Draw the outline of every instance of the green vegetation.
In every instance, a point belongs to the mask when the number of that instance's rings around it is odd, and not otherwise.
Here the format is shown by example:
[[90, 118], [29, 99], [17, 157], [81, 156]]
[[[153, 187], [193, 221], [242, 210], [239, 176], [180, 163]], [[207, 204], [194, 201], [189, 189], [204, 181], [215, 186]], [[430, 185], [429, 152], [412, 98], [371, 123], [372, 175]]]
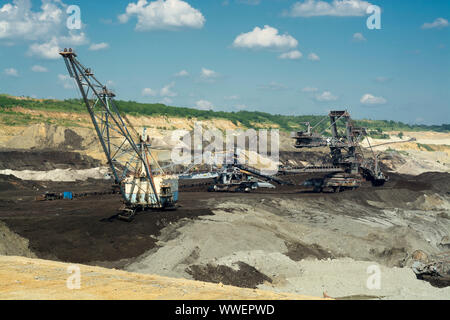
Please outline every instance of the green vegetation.
[[[297, 116], [276, 115], [257, 111], [241, 111], [237, 112], [209, 111], [178, 107], [168, 106], [161, 104], [146, 104], [133, 101], [117, 101], [117, 105], [121, 111], [127, 114], [138, 116], [157, 116], [187, 118], [188, 119], [196, 118], [200, 120], [218, 119], [223, 119], [228, 120], [237, 125], [239, 123], [248, 128], [268, 128], [276, 126], [285, 131], [293, 131], [302, 128], [301, 123], [310, 122], [312, 126], [318, 125], [314, 130], [325, 134], [329, 133], [329, 121], [322, 121], [325, 116], [315, 116], [311, 115]], [[12, 108], [19, 106], [28, 109], [82, 113], [87, 112], [83, 103], [78, 99], [68, 99], [63, 101], [51, 100], [43, 100], [29, 99], [19, 100], [4, 94], [0, 94], [0, 108], [1, 122], [10, 125], [19, 125], [34, 122], [40, 120], [35, 117], [24, 115], [17, 113], [13, 115]], [[410, 125], [400, 122], [380, 120], [355, 120], [355, 126], [367, 128], [374, 131], [374, 138], [385, 139], [386, 135], [382, 132], [391, 131], [429, 131], [450, 132], [450, 124], [438, 126], [414, 125]]]
[[418, 148], [421, 150], [425, 150], [431, 152], [435, 151], [430, 145], [417, 143]]
[[372, 130], [368, 132], [368, 134], [371, 138], [376, 139], [390, 139], [390, 136], [387, 134], [383, 133], [383, 130], [380, 128], [376, 128], [376, 130]]

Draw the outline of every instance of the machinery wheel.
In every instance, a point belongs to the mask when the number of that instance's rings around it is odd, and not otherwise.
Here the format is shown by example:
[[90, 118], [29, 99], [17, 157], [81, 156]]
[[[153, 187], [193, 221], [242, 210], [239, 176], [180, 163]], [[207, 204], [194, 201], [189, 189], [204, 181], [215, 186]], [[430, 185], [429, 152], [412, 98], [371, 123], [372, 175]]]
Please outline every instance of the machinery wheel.
[[135, 208], [134, 210], [130, 209], [125, 209], [118, 215], [118, 219], [127, 222], [131, 222], [134, 220], [135, 212]]
[[374, 180], [372, 183], [373, 186], [378, 187], [384, 186], [384, 185], [386, 181], [387, 180]]

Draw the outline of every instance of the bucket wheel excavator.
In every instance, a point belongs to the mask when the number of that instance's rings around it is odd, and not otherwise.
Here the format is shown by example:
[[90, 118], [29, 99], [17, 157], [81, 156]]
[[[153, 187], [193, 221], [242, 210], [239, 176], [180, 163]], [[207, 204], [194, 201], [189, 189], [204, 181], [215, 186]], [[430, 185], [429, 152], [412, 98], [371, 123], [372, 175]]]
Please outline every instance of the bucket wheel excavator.
[[[315, 167], [304, 168], [303, 172], [327, 173], [323, 178], [307, 180], [303, 185], [313, 187], [316, 192], [328, 191], [339, 192], [345, 190], [352, 190], [361, 186], [363, 180], [370, 181], [373, 186], [382, 186], [389, 178], [381, 171], [376, 154], [373, 158], [365, 158], [364, 154], [360, 145], [361, 140], [367, 136], [367, 132], [365, 128], [355, 127], [348, 111], [332, 111], [329, 113], [331, 137], [326, 137], [313, 132], [310, 124], [306, 122], [307, 130], [296, 132], [294, 139], [296, 148], [308, 148], [329, 147], [332, 164], [331, 166]], [[344, 130], [339, 131], [338, 123], [344, 125]]]

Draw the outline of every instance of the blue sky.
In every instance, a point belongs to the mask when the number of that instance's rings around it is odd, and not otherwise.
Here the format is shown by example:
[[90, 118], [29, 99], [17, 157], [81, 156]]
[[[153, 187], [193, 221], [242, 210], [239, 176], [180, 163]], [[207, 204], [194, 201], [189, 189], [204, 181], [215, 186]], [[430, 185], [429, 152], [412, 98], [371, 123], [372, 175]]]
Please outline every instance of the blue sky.
[[[414, 123], [435, 124], [450, 123], [450, 1], [444, 0], [297, 0], [187, 0], [130, 1], [82, 0], [8, 0], [0, 2], [0, 92], [43, 98], [70, 98], [79, 96], [67, 75], [63, 61], [56, 53], [58, 48], [74, 47], [82, 63], [93, 68], [97, 76], [115, 90], [119, 99], [147, 102], [162, 102], [170, 105], [227, 111], [252, 110], [285, 114], [324, 114], [331, 109], [349, 109], [355, 118], [386, 119]], [[82, 30], [67, 30], [68, 5], [78, 5], [81, 10]], [[366, 25], [368, 4], [381, 7], [381, 29], [369, 30]]]

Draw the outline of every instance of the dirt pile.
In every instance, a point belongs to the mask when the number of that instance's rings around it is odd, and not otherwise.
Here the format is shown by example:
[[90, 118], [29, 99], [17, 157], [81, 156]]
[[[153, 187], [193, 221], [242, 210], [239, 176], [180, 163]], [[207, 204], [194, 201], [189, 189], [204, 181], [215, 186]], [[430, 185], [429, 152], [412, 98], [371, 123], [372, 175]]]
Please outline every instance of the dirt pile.
[[21, 256], [33, 258], [37, 256], [29, 249], [29, 240], [26, 239], [16, 234], [9, 229], [6, 224], [0, 221], [0, 255], [15, 256]]
[[6, 175], [0, 174], [0, 192], [12, 192], [16, 194], [21, 192], [20, 191], [28, 190], [26, 191], [33, 190], [38, 190], [42, 186], [38, 184], [30, 181], [24, 181], [12, 175]]
[[57, 169], [89, 169], [101, 166], [101, 162], [88, 156], [75, 152], [56, 150], [18, 150], [4, 149], [0, 151], [0, 170], [10, 169], [13, 170], [24, 170], [45, 171]]
[[188, 268], [187, 272], [192, 276], [194, 280], [197, 280], [215, 283], [222, 283], [226, 285], [232, 285], [238, 287], [256, 289], [258, 285], [268, 282], [271, 283], [272, 281], [269, 277], [263, 274], [253, 267], [243, 262], [238, 262], [232, 267], [234, 268], [222, 265], [216, 265], [208, 264], [204, 266], [202, 265], [193, 265]]
[[[13, 187], [28, 183], [24, 181], [84, 181], [88, 179], [103, 179], [107, 178], [108, 168], [101, 167], [101, 162], [90, 157], [76, 152], [67, 151], [45, 150], [35, 151], [37, 150], [2, 150], [0, 153], [0, 175], [9, 176], [13, 176], [23, 181], [17, 181], [0, 179], [0, 189], [7, 189], [9, 185]], [[8, 184], [2, 187], [2, 183]]]

